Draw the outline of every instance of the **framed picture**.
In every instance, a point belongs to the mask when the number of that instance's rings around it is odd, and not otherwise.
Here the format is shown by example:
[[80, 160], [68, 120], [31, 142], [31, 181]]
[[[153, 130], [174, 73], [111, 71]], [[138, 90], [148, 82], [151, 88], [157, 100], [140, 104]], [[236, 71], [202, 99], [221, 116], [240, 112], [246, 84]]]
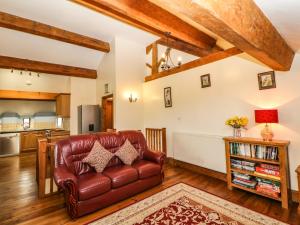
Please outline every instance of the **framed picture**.
[[201, 81], [201, 87], [204, 88], [212, 86], [211, 85], [210, 74], [206, 74], [204, 75], [203, 75], [200, 77]]
[[107, 82], [104, 86], [104, 94], [108, 94], [109, 92], [109, 84]]
[[274, 71], [268, 71], [270, 72], [259, 73], [258, 76], [259, 90], [269, 89], [272, 88], [276, 88], [275, 74]]
[[171, 91], [171, 87], [168, 87], [164, 88], [164, 99], [166, 109], [168, 107], [172, 107], [172, 98]]

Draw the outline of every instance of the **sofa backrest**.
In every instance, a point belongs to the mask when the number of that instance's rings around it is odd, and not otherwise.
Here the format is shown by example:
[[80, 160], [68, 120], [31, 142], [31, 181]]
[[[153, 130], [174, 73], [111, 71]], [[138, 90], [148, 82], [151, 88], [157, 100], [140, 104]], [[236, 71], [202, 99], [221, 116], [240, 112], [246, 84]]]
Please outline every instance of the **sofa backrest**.
[[[104, 148], [113, 153], [115, 153], [124, 143], [127, 138], [139, 153], [139, 159], [142, 159], [144, 151], [147, 150], [147, 145], [144, 136], [141, 132], [137, 131], [122, 131], [117, 133], [99, 133], [88, 135], [81, 135], [71, 136], [67, 139], [57, 142], [55, 150], [55, 162], [56, 166], [64, 164], [70, 171], [76, 175], [80, 175], [88, 172], [95, 171], [87, 164], [82, 162], [83, 158], [87, 156], [91, 150], [93, 146], [95, 141], [98, 140]], [[119, 165], [123, 165], [119, 158], [115, 156], [110, 161], [107, 166], [108, 167]]]

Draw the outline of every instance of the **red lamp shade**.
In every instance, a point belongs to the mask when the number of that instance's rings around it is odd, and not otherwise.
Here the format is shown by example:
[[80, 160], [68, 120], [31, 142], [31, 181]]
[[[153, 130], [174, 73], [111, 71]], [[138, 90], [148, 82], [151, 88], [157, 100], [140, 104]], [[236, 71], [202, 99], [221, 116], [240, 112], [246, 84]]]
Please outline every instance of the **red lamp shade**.
[[277, 123], [279, 122], [278, 115], [278, 110], [276, 109], [274, 110], [255, 110], [255, 122], [258, 123]]

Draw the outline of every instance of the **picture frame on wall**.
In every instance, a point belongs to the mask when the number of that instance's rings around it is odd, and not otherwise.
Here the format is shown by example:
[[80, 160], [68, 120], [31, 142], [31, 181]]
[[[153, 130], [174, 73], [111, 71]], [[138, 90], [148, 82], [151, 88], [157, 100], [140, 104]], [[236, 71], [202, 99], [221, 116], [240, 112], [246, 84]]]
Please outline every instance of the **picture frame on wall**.
[[269, 72], [260, 73], [258, 74], [258, 78], [259, 90], [263, 90], [267, 89], [276, 88], [275, 72], [273, 71], [267, 71]]
[[204, 88], [211, 87], [211, 83], [210, 74], [204, 74], [206, 75], [202, 75], [200, 78], [201, 82], [201, 87]]
[[165, 108], [172, 107], [172, 98], [171, 87], [167, 87], [165, 88], [164, 89], [164, 98]]
[[110, 84], [106, 83], [104, 85], [104, 94], [108, 94], [109, 92], [109, 85]]

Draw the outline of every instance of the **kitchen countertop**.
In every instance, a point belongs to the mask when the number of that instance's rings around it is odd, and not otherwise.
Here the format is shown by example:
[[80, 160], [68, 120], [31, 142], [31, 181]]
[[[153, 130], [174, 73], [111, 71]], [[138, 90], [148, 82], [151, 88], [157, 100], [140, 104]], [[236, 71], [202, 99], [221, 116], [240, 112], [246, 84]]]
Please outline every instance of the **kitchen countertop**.
[[24, 130], [22, 129], [18, 130], [14, 130], [0, 131], [0, 134], [15, 133], [29, 132], [34, 131], [42, 131], [46, 130], [57, 131], [67, 131], [63, 129], [47, 128], [49, 129], [28, 129]]

